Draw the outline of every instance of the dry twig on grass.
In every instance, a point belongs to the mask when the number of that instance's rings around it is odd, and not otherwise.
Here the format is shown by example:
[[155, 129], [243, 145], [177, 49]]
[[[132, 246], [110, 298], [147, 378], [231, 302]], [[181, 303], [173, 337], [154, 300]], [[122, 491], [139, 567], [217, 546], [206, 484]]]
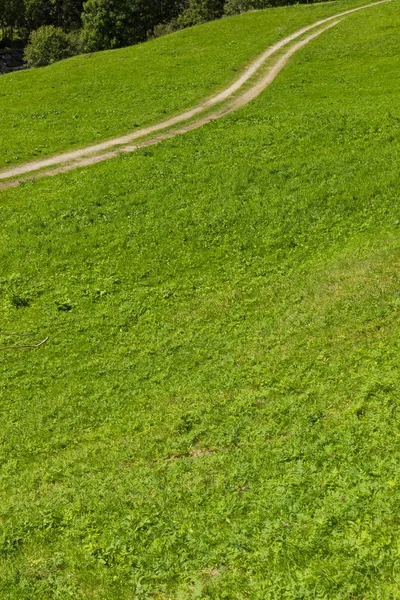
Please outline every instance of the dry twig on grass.
[[37, 343], [33, 344], [12, 345], [0, 347], [0, 351], [10, 349], [33, 349], [37, 348], [41, 346], [47, 342], [50, 336], [48, 336], [44, 339], [40, 340], [36, 338], [29, 334], [11, 333], [0, 332], [0, 336], [6, 336], [27, 337], [32, 339]]

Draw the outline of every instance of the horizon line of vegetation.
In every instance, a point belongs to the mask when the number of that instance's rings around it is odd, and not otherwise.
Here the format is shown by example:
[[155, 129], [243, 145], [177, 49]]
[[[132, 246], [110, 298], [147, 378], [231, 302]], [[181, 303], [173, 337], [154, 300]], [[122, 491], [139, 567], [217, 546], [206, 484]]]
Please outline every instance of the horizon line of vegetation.
[[252, 10], [262, 9], [301, 3], [314, 3], [314, 0], [245, 0], [169, 0], [163, 3], [151, 0], [0, 0], [0, 47], [19, 48], [24, 51], [24, 60], [27, 67], [37, 67], [44, 66], [74, 55], [129, 46], [182, 29], [224, 17]]

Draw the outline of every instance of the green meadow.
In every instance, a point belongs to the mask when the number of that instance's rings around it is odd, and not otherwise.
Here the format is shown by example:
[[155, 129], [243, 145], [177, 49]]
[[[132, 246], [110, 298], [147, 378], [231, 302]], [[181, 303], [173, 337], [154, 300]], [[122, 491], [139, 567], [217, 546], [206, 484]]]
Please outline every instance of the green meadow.
[[361, 0], [348, 0], [309, 6], [284, 7], [268, 11], [260, 11], [212, 22], [129, 48], [83, 55], [40, 69], [10, 74], [0, 79], [0, 104], [2, 115], [0, 122], [0, 168], [98, 142], [162, 120], [192, 106], [236, 79], [247, 64], [271, 44], [298, 29], [319, 19], [365, 3]]
[[[185, 600], [189, 599], [226, 600], [388, 600], [400, 597], [400, 418], [400, 237], [399, 172], [400, 150], [400, 6], [396, 0], [351, 16], [301, 50], [267, 90], [252, 104], [184, 136], [93, 166], [0, 192], [0, 265], [1, 347], [27, 340], [17, 334], [28, 333], [49, 341], [37, 350], [1, 350], [0, 597], [5, 600]], [[279, 35], [334, 8], [330, 5], [267, 10], [220, 21], [130, 49], [72, 59], [49, 68], [0, 78], [0, 90], [33, 84], [15, 112], [20, 159], [29, 156], [51, 120], [35, 121], [29, 142], [21, 132], [34, 111], [48, 111], [36, 105], [39, 92], [55, 103], [45, 81], [62, 73], [71, 88], [78, 84], [69, 73], [93, 69], [99, 86], [112, 56], [153, 56], [157, 70], [165, 59], [178, 76], [166, 91], [165, 111], [174, 112], [232, 78], [233, 70]], [[74, 102], [52, 122], [66, 122], [65, 131], [54, 129], [45, 152], [116, 132], [122, 123], [115, 91], [111, 89], [103, 107], [97, 93], [73, 134], [66, 117]], [[215, 31], [215, 53], [207, 76], [200, 80], [201, 60], [185, 75], [185, 65], [201, 39]], [[148, 105], [133, 107], [134, 121], [143, 123], [159, 117], [156, 87], [163, 85], [144, 70], [143, 78], [155, 88]], [[251, 23], [272, 24], [264, 39], [254, 38]], [[3, 163], [16, 144], [13, 128], [2, 148]], [[235, 53], [228, 52], [229, 22], [234, 23]], [[175, 63], [173, 44], [190, 50]], [[172, 53], [164, 57], [157, 51], [168, 46]]]

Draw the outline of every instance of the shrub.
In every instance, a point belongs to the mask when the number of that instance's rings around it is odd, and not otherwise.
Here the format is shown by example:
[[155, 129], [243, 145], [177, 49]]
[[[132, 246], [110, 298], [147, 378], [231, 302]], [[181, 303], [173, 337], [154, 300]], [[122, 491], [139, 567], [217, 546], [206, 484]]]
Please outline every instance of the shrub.
[[296, 0], [226, 0], [224, 7], [224, 15], [227, 16], [238, 14], [249, 11], [270, 8], [274, 6], [279, 6], [291, 4], [294, 4]]
[[182, 28], [178, 24], [176, 19], [166, 23], [160, 23], [154, 27], [152, 33], [147, 36], [151, 39], [167, 35], [176, 31]]
[[254, 4], [252, 0], [226, 0], [224, 7], [224, 15], [228, 16], [237, 14], [251, 10], [254, 8]]
[[177, 20], [178, 26], [184, 28], [203, 23], [215, 19], [220, 18], [223, 14], [224, 3], [223, 0], [190, 0], [189, 6], [178, 16]]
[[51, 25], [47, 25], [39, 28], [31, 33], [28, 44], [24, 53], [24, 59], [29, 67], [38, 67], [48, 65], [77, 53], [75, 47], [73, 40], [60, 28]]

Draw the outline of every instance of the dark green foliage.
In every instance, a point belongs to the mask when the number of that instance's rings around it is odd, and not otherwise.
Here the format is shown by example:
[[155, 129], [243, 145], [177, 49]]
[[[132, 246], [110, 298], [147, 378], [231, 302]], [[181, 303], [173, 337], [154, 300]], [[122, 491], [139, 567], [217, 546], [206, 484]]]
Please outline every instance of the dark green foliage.
[[198, 24], [200, 24], [215, 19], [219, 18], [223, 15], [224, 9], [224, 0], [190, 0], [189, 6], [180, 15], [177, 21], [178, 25], [184, 27], [192, 26]]
[[52, 25], [45, 25], [31, 33], [28, 44], [24, 53], [24, 58], [28, 66], [33, 67], [38, 67], [48, 65], [73, 55], [74, 53], [74, 48], [68, 35], [63, 30]]
[[0, 32], [3, 42], [11, 40], [18, 29], [24, 26], [25, 22], [24, 13], [24, 0], [0, 0]]
[[26, 307], [30, 305], [30, 299], [26, 297], [17, 294], [13, 294], [11, 298], [11, 305], [16, 308], [21, 308]]
[[165, 23], [160, 23], [155, 26], [153, 30], [149, 36], [149, 39], [155, 38], [170, 34], [175, 32], [181, 29], [181, 27], [178, 23], [177, 18], [172, 20]]
[[88, 0], [85, 4], [82, 16], [83, 24], [83, 37], [87, 49], [91, 51], [108, 49], [131, 45], [146, 39], [148, 32], [152, 31], [156, 25], [166, 20], [173, 18], [178, 11], [178, 6], [173, 3], [160, 3], [155, 1], [141, 0]]
[[126, 0], [89, 0], [85, 3], [83, 15], [83, 31], [82, 35], [87, 49], [90, 51], [127, 46], [138, 42], [144, 39], [146, 34], [146, 29], [142, 22], [138, 17], [138, 5], [136, 1]]
[[83, 6], [83, 0], [25, 0], [25, 25], [29, 30], [36, 29], [43, 25], [48, 25], [52, 24], [58, 27], [62, 27], [64, 30], [68, 31], [79, 27], [81, 23], [81, 14]]
[[79, 29], [81, 25], [81, 16], [84, 0], [0, 0], [0, 42], [4, 45], [8, 44], [15, 45], [17, 39], [27, 42], [30, 33], [42, 26], [47, 25], [51, 25], [62, 28], [65, 32], [75, 31]]
[[83, 23], [83, 38], [86, 44], [86, 48], [91, 51], [125, 46], [145, 40], [149, 34], [154, 37], [179, 29], [206, 22], [221, 17], [224, 12], [224, 0], [192, 0], [182, 3], [176, 1], [162, 3], [144, 0], [89, 0], [85, 3], [82, 17]]
[[227, 0], [224, 4], [224, 14], [227, 16], [238, 14], [251, 10], [255, 9], [255, 4], [254, 0]]
[[28, 0], [0, 0], [0, 23], [2, 43], [6, 44], [17, 38], [25, 43], [31, 31], [45, 25], [53, 25], [61, 28], [66, 32], [77, 31], [83, 26], [82, 38], [86, 45], [75, 46], [80, 52], [102, 50], [127, 46], [183, 28], [217, 19], [224, 15], [231, 15], [250, 10], [288, 4], [286, 0], [101, 0]]

